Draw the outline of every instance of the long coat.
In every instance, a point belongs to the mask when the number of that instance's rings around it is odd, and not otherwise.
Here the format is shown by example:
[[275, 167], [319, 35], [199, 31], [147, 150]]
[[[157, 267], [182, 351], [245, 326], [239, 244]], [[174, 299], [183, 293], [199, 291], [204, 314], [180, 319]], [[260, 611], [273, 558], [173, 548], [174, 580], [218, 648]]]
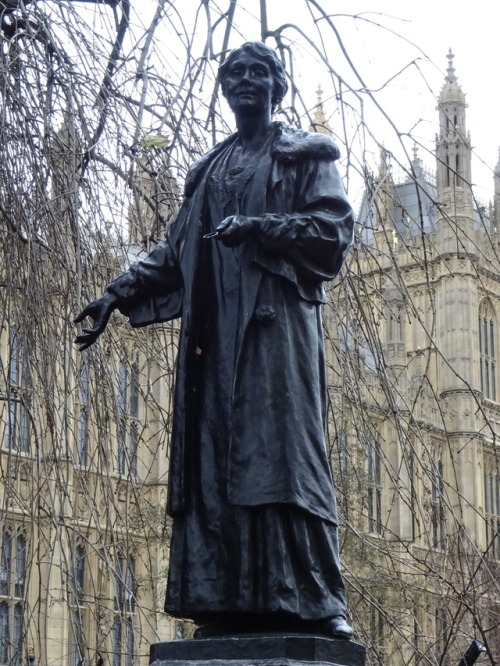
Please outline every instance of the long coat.
[[[322, 283], [337, 276], [353, 236], [353, 215], [334, 163], [340, 153], [329, 136], [306, 133], [276, 122], [274, 141], [252, 180], [245, 210], [239, 211], [246, 216], [260, 216], [260, 226], [255, 236], [243, 243], [241, 258], [242, 285], [236, 367], [234, 372], [228, 464], [228, 502], [251, 507], [273, 503], [293, 504], [336, 524], [336, 504], [324, 439], [326, 386], [321, 311], [325, 298]], [[211, 167], [221, 154], [239, 139], [233, 134], [192, 166], [186, 182], [184, 203], [178, 216], [168, 230], [165, 239], [142, 261], [109, 285], [108, 290], [118, 297], [119, 308], [135, 327], [182, 317], [176, 376], [174, 416], [170, 463], [169, 510], [173, 515], [184, 511], [189, 490], [189, 464], [194, 420], [193, 379], [198, 322], [197, 287], [203, 278], [199, 273], [201, 244], [220, 241], [203, 239], [206, 193]]]

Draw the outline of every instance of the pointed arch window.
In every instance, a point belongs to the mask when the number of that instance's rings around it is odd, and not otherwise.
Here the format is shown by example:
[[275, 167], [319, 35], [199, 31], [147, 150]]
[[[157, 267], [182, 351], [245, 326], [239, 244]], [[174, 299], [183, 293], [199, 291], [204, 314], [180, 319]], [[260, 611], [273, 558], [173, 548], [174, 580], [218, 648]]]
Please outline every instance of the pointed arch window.
[[435, 612], [435, 631], [436, 635], [435, 650], [437, 659], [443, 664], [443, 658], [447, 650], [449, 641], [450, 625], [449, 613], [445, 607], [441, 606], [437, 606]]
[[486, 526], [486, 552], [487, 556], [493, 559], [500, 560], [500, 474], [493, 459], [490, 464], [484, 475], [484, 502]]
[[443, 548], [446, 531], [446, 523], [445, 518], [446, 514], [445, 509], [444, 476], [444, 467], [443, 462], [439, 454], [434, 459], [431, 470], [431, 513], [432, 543], [434, 548]]
[[478, 328], [479, 338], [480, 370], [480, 380], [481, 390], [485, 398], [495, 401], [497, 400], [496, 353], [496, 319], [495, 312], [489, 300], [485, 299], [481, 304], [479, 312]]
[[380, 443], [377, 439], [371, 437], [368, 442], [367, 447], [367, 492], [366, 496], [368, 519], [368, 531], [373, 534], [382, 534], [382, 455]]
[[87, 355], [82, 355], [80, 369], [78, 379], [78, 393], [77, 397], [79, 412], [77, 427], [76, 450], [76, 458], [77, 464], [83, 466], [87, 465], [88, 443], [89, 409], [90, 405], [90, 372], [89, 359]]
[[71, 666], [78, 666], [85, 662], [85, 652], [86, 642], [85, 637], [86, 617], [87, 613], [85, 591], [85, 582], [86, 552], [84, 546], [79, 543], [74, 547], [72, 578], [70, 581], [70, 589], [71, 593], [70, 597], [72, 606], [71, 611], [70, 643], [71, 647], [71, 658], [70, 662]]
[[382, 610], [384, 607], [384, 599], [377, 599], [370, 605], [370, 640], [372, 649], [378, 657], [373, 660], [376, 663], [383, 663], [384, 649], [384, 642], [385, 626], [384, 615]]
[[403, 320], [404, 316], [403, 309], [403, 305], [399, 304], [395, 304], [390, 306], [389, 323], [389, 341], [395, 341], [397, 342], [403, 340]]
[[135, 478], [137, 474], [137, 461], [139, 437], [139, 397], [140, 389], [138, 364], [137, 360], [132, 365], [124, 360], [120, 360], [118, 368], [118, 393], [117, 397], [118, 407], [118, 433], [117, 472], [121, 475], [129, 475]]
[[135, 615], [136, 601], [136, 561], [133, 555], [126, 555], [120, 551], [116, 555], [115, 565], [114, 588], [114, 607], [115, 615], [112, 627], [112, 666], [134, 666], [136, 658]]
[[26, 337], [18, 327], [14, 325], [10, 326], [9, 341], [8, 389], [5, 398], [6, 402], [5, 417], [5, 433], [3, 446], [13, 451], [28, 453], [30, 449], [30, 421], [32, 384], [29, 360], [29, 351], [27, 345]]
[[12, 664], [20, 666], [22, 661], [24, 634], [24, 602], [27, 559], [26, 555], [27, 545], [26, 536], [23, 531], [16, 531], [9, 526], [3, 533], [0, 562], [0, 664]]
[[7, 664], [9, 660], [10, 630], [9, 625], [9, 607], [7, 601], [1, 601], [0, 604], [0, 664]]

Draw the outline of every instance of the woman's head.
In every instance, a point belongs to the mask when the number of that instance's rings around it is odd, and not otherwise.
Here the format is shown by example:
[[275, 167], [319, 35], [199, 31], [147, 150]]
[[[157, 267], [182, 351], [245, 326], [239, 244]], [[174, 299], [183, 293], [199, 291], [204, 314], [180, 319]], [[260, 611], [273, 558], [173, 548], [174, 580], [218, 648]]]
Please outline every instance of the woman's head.
[[264, 61], [270, 69], [274, 82], [274, 88], [272, 98], [272, 103], [273, 109], [282, 101], [286, 94], [288, 87], [285, 70], [284, 66], [274, 50], [262, 42], [255, 41], [245, 43], [241, 46], [231, 51], [219, 69], [218, 76], [224, 96], [226, 96], [226, 80], [232, 64], [242, 53], [246, 53], [257, 59]]

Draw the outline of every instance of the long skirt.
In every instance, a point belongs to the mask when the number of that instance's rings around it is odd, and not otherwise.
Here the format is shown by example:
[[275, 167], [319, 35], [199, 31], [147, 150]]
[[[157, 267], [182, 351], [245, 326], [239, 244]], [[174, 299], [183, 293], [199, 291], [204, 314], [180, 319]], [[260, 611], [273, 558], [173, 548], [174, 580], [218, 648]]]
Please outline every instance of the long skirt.
[[345, 615], [346, 609], [345, 592], [339, 569], [337, 531], [335, 526], [294, 506], [272, 505], [261, 507], [242, 507], [229, 505], [220, 498], [219, 504], [214, 496], [211, 503], [174, 520], [165, 611], [171, 615], [204, 623], [217, 620], [217, 616], [239, 613], [247, 615], [289, 615], [302, 620], [315, 620], [336, 615]]

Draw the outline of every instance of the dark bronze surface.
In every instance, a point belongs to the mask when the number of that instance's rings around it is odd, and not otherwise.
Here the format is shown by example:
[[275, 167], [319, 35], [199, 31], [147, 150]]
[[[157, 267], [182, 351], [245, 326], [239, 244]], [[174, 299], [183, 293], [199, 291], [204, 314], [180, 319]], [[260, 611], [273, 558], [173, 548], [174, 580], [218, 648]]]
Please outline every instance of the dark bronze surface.
[[187, 177], [183, 207], [160, 245], [108, 286], [106, 294], [86, 307], [75, 321], [91, 317], [94, 323], [76, 338], [83, 349], [94, 343], [105, 328], [113, 310], [117, 308], [137, 327], [182, 316], [178, 358], [170, 455], [169, 512], [174, 517], [165, 611], [209, 627], [231, 625], [235, 617], [244, 618], [246, 627], [261, 628], [265, 623], [286, 631], [313, 631], [320, 621], [324, 631], [350, 637], [351, 629], [340, 621], [346, 616], [346, 602], [338, 555], [336, 499], [325, 445], [326, 379], [320, 306], [325, 302], [323, 282], [337, 276], [353, 236], [353, 216], [335, 164], [340, 152], [331, 137], [301, 131], [271, 120], [271, 112], [286, 92], [286, 72], [273, 50], [260, 43], [249, 43], [231, 53], [220, 70], [221, 88], [235, 116], [238, 131], [194, 164]]

